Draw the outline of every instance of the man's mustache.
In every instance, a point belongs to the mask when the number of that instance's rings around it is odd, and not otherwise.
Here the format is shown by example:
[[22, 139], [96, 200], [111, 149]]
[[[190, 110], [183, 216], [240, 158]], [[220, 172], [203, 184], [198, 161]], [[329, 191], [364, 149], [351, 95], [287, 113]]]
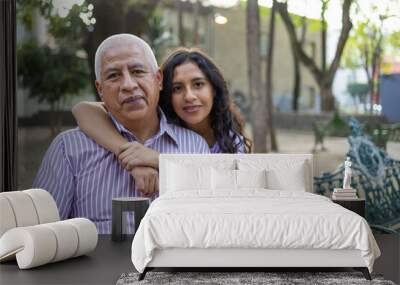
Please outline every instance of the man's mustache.
[[147, 103], [147, 98], [145, 96], [141, 95], [131, 95], [133, 96], [129, 96], [124, 99], [123, 98], [122, 104], [128, 103], [132, 103], [134, 102], [142, 99], [146, 101]]

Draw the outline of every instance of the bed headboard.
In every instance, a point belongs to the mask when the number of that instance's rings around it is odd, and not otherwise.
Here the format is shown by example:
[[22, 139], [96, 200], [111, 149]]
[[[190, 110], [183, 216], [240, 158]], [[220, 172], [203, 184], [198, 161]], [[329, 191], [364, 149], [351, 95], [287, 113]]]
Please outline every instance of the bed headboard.
[[167, 191], [165, 186], [169, 178], [168, 171], [168, 164], [172, 163], [189, 167], [202, 166], [210, 166], [218, 168], [231, 169], [240, 169], [241, 165], [247, 166], [245, 165], [261, 163], [266, 166], [270, 165], [271, 167], [284, 163], [282, 164], [304, 163], [305, 171], [304, 170], [306, 189], [307, 192], [313, 192], [313, 158], [312, 154], [161, 154], [159, 161], [159, 190], [161, 195]]

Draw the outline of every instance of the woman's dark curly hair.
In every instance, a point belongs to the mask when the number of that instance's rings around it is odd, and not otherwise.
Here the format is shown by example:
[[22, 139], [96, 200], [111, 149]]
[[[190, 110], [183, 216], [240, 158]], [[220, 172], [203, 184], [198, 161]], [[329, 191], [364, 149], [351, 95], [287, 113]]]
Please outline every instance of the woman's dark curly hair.
[[172, 103], [173, 81], [174, 72], [176, 67], [188, 62], [196, 64], [206, 77], [213, 87], [215, 94], [213, 101], [213, 105], [210, 114], [210, 120], [214, 135], [222, 153], [231, 153], [244, 152], [249, 153], [251, 150], [251, 141], [243, 135], [243, 124], [244, 122], [230, 100], [227, 85], [219, 69], [210, 58], [198, 49], [193, 49], [179, 48], [168, 57], [161, 67], [163, 75], [163, 87], [160, 96], [159, 104], [170, 121], [182, 126], [186, 126], [184, 122], [178, 117], [173, 108]]

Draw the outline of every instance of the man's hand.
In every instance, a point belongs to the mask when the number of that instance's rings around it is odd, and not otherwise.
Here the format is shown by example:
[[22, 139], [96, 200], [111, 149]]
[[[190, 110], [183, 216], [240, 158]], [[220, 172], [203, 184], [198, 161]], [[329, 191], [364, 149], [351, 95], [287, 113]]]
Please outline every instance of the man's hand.
[[145, 197], [149, 197], [158, 192], [159, 191], [158, 172], [157, 170], [151, 167], [143, 166], [136, 166], [138, 167], [134, 167], [131, 171], [131, 174], [135, 180], [135, 184], [136, 190], [140, 191]]
[[124, 168], [130, 171], [137, 166], [147, 166], [159, 169], [158, 168], [159, 153], [137, 142], [130, 142], [121, 146], [118, 158]]

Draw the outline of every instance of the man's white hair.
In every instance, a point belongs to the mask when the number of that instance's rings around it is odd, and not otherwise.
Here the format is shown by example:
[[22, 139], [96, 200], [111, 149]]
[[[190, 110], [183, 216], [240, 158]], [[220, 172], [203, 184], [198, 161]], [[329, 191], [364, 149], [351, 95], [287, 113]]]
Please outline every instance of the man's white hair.
[[99, 46], [96, 51], [95, 56], [95, 72], [96, 80], [100, 82], [101, 80], [101, 66], [102, 58], [105, 52], [106, 52], [111, 48], [115, 46], [115, 44], [129, 44], [133, 43], [139, 45], [143, 49], [145, 58], [150, 65], [153, 72], [156, 73], [158, 69], [157, 61], [153, 52], [151, 48], [145, 41], [138, 37], [134, 35], [130, 34], [115, 34], [105, 39]]

